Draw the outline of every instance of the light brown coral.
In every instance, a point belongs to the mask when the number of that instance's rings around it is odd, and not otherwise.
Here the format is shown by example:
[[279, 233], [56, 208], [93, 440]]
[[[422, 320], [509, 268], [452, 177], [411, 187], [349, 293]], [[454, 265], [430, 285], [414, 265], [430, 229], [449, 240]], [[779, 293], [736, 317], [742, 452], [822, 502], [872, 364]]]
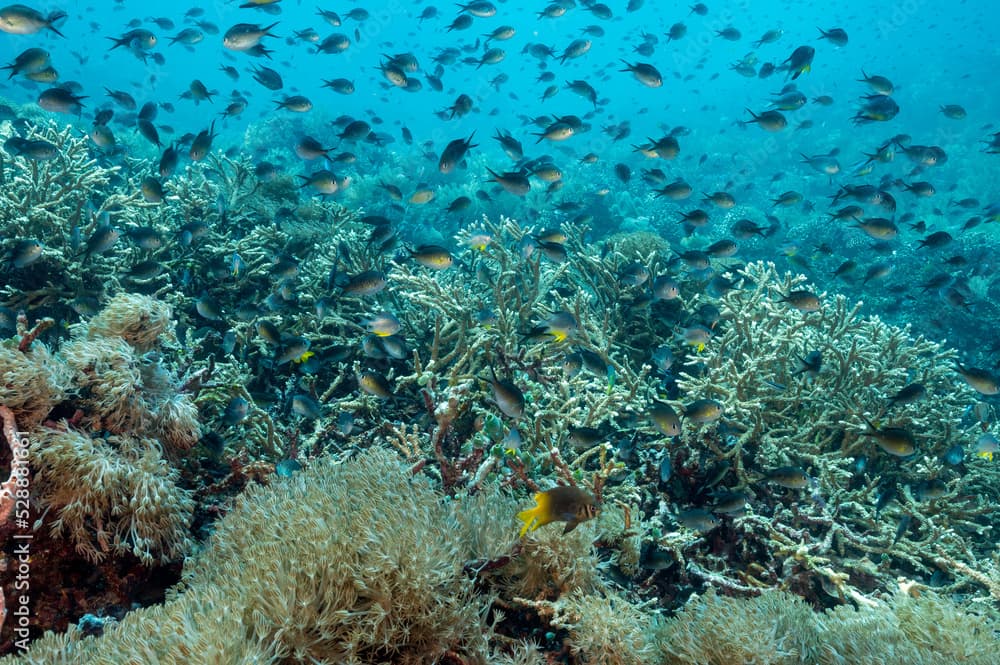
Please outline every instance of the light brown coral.
[[52, 511], [54, 518], [50, 526], [54, 533], [68, 536], [74, 543], [77, 551], [95, 562], [111, 554], [128, 552], [148, 563], [172, 561], [187, 553], [191, 545], [188, 530], [192, 520], [194, 505], [191, 493], [178, 486], [179, 474], [163, 460], [155, 440], [125, 436], [96, 438], [70, 430], [40, 428], [33, 433], [32, 465], [34, 470], [33, 490], [41, 508]]
[[23, 430], [29, 430], [41, 423], [53, 408], [71, 392], [72, 371], [49, 351], [45, 345], [36, 341], [24, 352], [18, 350], [16, 340], [0, 343], [0, 402], [9, 407]]
[[83, 421], [94, 430], [106, 430], [114, 433], [141, 432], [148, 429], [153, 419], [148, 395], [143, 385], [142, 360], [125, 340], [118, 337], [92, 336], [78, 336], [62, 345], [60, 352], [68, 367], [74, 371], [73, 384], [79, 393], [77, 404], [83, 411]]
[[150, 296], [128, 293], [119, 293], [110, 300], [88, 324], [88, 333], [90, 337], [122, 338], [137, 351], [144, 352], [156, 347], [161, 341], [162, 336], [169, 331], [171, 323], [171, 311], [169, 305]]

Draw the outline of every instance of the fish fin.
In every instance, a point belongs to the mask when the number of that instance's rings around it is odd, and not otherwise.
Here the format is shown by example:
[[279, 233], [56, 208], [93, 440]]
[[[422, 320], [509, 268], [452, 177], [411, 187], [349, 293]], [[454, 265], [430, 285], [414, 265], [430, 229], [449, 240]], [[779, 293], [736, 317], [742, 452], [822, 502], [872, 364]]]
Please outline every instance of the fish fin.
[[537, 529], [540, 525], [537, 515], [538, 509], [537, 507], [517, 513], [517, 518], [525, 523], [520, 530], [519, 537], [524, 537], [527, 532]]
[[532, 508], [522, 511], [517, 514], [517, 518], [525, 523], [521, 529], [520, 534], [522, 538], [528, 531], [533, 531], [540, 527], [552, 521], [550, 513], [550, 497], [544, 492], [539, 492], [534, 495], [536, 505]]

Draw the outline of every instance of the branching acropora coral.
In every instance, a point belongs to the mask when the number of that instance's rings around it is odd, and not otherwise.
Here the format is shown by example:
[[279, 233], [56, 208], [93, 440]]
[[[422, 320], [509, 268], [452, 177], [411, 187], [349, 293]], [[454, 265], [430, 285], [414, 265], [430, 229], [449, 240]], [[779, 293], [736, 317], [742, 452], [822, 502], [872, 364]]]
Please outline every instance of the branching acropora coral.
[[[878, 578], [883, 589], [894, 585], [895, 575], [871, 564], [867, 557], [890, 557], [929, 576], [937, 567], [929, 545], [935, 541], [959, 553], [978, 549], [992, 526], [986, 517], [993, 509], [980, 497], [967, 495], [968, 478], [948, 468], [941, 457], [955, 443], [966, 444], [972, 432], [960, 426], [960, 418], [972, 395], [953, 373], [954, 352], [873, 318], [862, 319], [843, 297], [821, 298], [819, 307], [795, 308], [789, 302], [789, 294], [803, 290], [804, 277], [779, 276], [772, 265], [757, 263], [743, 269], [744, 288], [731, 290], [721, 297], [722, 331], [708, 342], [704, 351], [691, 359], [679, 383], [689, 398], [713, 398], [723, 405], [722, 429], [692, 422], [686, 426], [684, 441], [695, 450], [706, 446], [720, 459], [728, 462], [743, 485], [763, 494], [783, 485], [792, 489], [787, 501], [778, 502], [771, 516], [752, 514], [734, 520], [734, 528], [751, 541], [766, 532], [769, 551], [785, 564], [775, 580], [790, 585], [798, 569], [818, 578], [833, 597], [862, 599], [848, 581]], [[688, 569], [708, 582], [743, 593], [770, 583], [749, 571], [709, 574], [697, 565]], [[912, 437], [916, 450], [910, 459], [902, 461], [889, 436]], [[919, 401], [894, 401], [893, 397], [909, 384], [923, 385], [927, 396]], [[811, 368], [805, 358], [815, 351], [822, 357], [821, 367]], [[797, 479], [769, 475], [772, 471], [791, 468]], [[772, 564], [756, 554], [757, 573]], [[881, 518], [876, 504], [887, 496], [897, 499], [883, 504]], [[926, 483], [934, 479], [937, 495], [931, 495]]]

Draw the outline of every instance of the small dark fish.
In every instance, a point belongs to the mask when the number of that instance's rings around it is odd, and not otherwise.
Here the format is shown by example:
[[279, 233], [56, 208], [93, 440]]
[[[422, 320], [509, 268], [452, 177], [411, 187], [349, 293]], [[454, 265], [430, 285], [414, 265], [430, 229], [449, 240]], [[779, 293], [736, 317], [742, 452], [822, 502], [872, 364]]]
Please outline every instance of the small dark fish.
[[119, 229], [107, 225], [97, 228], [86, 242], [83, 259], [84, 263], [91, 256], [104, 254], [116, 244], [121, 234]]
[[137, 263], [131, 266], [127, 272], [126, 277], [131, 280], [138, 280], [143, 281], [152, 279], [162, 273], [163, 269], [163, 265], [160, 261], [153, 259], [149, 259]]
[[156, 146], [161, 147], [161, 142], [157, 128], [151, 121], [144, 119], [139, 119], [136, 126], [141, 135]]
[[745, 109], [751, 115], [752, 119], [747, 121], [743, 121], [742, 125], [752, 124], [756, 124], [766, 131], [773, 132], [781, 131], [787, 127], [787, 119], [780, 111], [774, 110], [767, 110], [757, 114], [749, 109]]
[[492, 376], [492, 380], [487, 380], [490, 384], [492, 390], [493, 402], [498, 406], [502, 413], [515, 420], [519, 419], [523, 415], [525, 406], [525, 399], [521, 390], [512, 382], [508, 380], [502, 380], [498, 378], [495, 371], [491, 368]]
[[688, 529], [701, 532], [706, 532], [716, 528], [721, 524], [721, 519], [708, 510], [700, 508], [692, 508], [677, 513], [676, 518], [677, 522]]
[[573, 427], [568, 430], [567, 441], [576, 449], [582, 451], [591, 448], [606, 438], [601, 431], [595, 428], [589, 427]]
[[265, 37], [276, 37], [269, 31], [277, 25], [277, 23], [273, 23], [265, 27], [256, 24], [241, 23], [234, 25], [225, 32], [223, 40], [223, 44], [225, 48], [236, 51], [250, 51], [260, 45], [261, 40]]
[[226, 405], [223, 415], [223, 422], [229, 425], [235, 425], [241, 422], [247, 417], [249, 409], [249, 404], [247, 400], [239, 396], [235, 396]]
[[527, 176], [519, 171], [498, 173], [488, 168], [486, 169], [492, 177], [489, 181], [497, 183], [507, 192], [517, 196], [525, 196], [530, 190], [530, 182]]
[[192, 161], [199, 161], [205, 157], [211, 149], [213, 139], [218, 135], [214, 131], [215, 120], [213, 120], [209, 129], [200, 131], [192, 142], [189, 152], [189, 156]]
[[684, 406], [683, 413], [684, 417], [696, 423], [705, 424], [716, 422], [722, 417], [724, 410], [723, 405], [716, 400], [708, 399], [698, 399]]
[[280, 90], [283, 86], [283, 80], [281, 76], [276, 70], [263, 66], [256, 66], [252, 73], [254, 80], [267, 89], [274, 91]]
[[777, 468], [767, 472], [764, 477], [763, 481], [775, 484], [788, 489], [802, 489], [808, 487], [811, 481], [810, 477], [799, 467], [792, 466], [786, 466]]
[[309, 396], [301, 393], [293, 396], [291, 403], [291, 408], [294, 413], [307, 419], [319, 419], [323, 414], [321, 405]]
[[620, 72], [631, 72], [638, 81], [647, 87], [656, 88], [661, 87], [663, 83], [662, 75], [653, 65], [646, 63], [639, 63], [631, 64], [624, 60], [620, 60], [626, 67]]
[[222, 317], [220, 304], [213, 298], [207, 295], [203, 295], [195, 301], [195, 305], [197, 313], [204, 318], [213, 321], [221, 320]]
[[81, 115], [83, 107], [82, 100], [86, 98], [85, 96], [78, 96], [63, 88], [51, 88], [42, 92], [39, 96], [37, 102], [40, 107], [51, 112]]
[[810, 72], [816, 49], [810, 46], [804, 45], [795, 49], [789, 57], [783, 63], [786, 67], [788, 73], [794, 81], [804, 72]]
[[901, 405], [910, 404], [920, 400], [926, 397], [927, 392], [925, 387], [921, 384], [917, 383], [913, 383], [905, 386], [901, 389], [893, 396], [888, 401], [887, 408], [896, 405]]
[[942, 456], [942, 460], [947, 464], [951, 466], [956, 466], [962, 463], [964, 459], [964, 447], [960, 444], [953, 444]]
[[898, 491], [895, 484], [881, 486], [876, 496], [875, 511], [875, 517], [877, 518], [879, 514], [896, 496]]
[[1000, 394], [1000, 379], [988, 371], [983, 369], [966, 366], [958, 364], [956, 370], [966, 382], [971, 387], [980, 394], [990, 396]]
[[367, 296], [376, 294], [382, 291], [385, 287], [388, 281], [386, 275], [380, 271], [372, 270], [368, 270], [350, 277], [343, 287], [344, 294], [355, 296]]
[[672, 475], [672, 462], [669, 453], [665, 452], [662, 457], [658, 466], [659, 474], [659, 481], [661, 485], [666, 485], [669, 481]]
[[359, 387], [364, 393], [383, 399], [387, 399], [393, 396], [393, 390], [387, 379], [380, 373], [370, 370], [364, 370], [358, 374], [357, 379]]
[[947, 486], [944, 481], [938, 478], [926, 480], [917, 483], [913, 488], [913, 495], [919, 501], [929, 501], [938, 499], [944, 496], [947, 492]]
[[161, 156], [158, 167], [158, 172], [161, 178], [169, 178], [175, 171], [179, 163], [180, 154], [174, 145], [169, 145], [164, 151]]
[[819, 350], [813, 350], [804, 357], [799, 359], [800, 367], [791, 374], [796, 375], [805, 373], [812, 377], [817, 376], [821, 370], [823, 361], [822, 354]]
[[872, 422], [865, 420], [869, 428], [865, 434], [875, 439], [878, 444], [885, 452], [898, 457], [907, 457], [915, 453], [916, 443], [914, 436], [906, 428], [894, 427], [877, 428]]
[[816, 312], [822, 307], [818, 296], [809, 291], [803, 290], [795, 290], [790, 292], [779, 302], [785, 302], [795, 309], [804, 312]]
[[64, 36], [53, 24], [67, 17], [66, 11], [55, 11], [46, 16], [36, 10], [21, 4], [13, 4], [0, 9], [0, 31], [16, 35], [29, 35], [47, 29], [59, 36]]
[[895, 545], [900, 539], [909, 529], [912, 522], [912, 515], [908, 514], [904, 514], [900, 519], [891, 545]]
[[745, 509], [748, 496], [745, 492], [733, 491], [719, 492], [714, 494], [715, 503], [710, 507], [714, 513], [721, 513], [727, 515], [740, 515]]
[[11, 254], [11, 264], [16, 269], [22, 269], [36, 262], [42, 255], [45, 246], [39, 241], [34, 239], [25, 239], [18, 242], [14, 247]]
[[140, 190], [146, 203], [162, 203], [164, 198], [164, 192], [162, 183], [156, 178], [148, 175], [140, 184]]
[[838, 28], [832, 28], [828, 30], [824, 30], [821, 28], [816, 28], [820, 31], [821, 35], [819, 39], [825, 39], [829, 41], [837, 47], [844, 47], [848, 42], [848, 35], [845, 30]]
[[672, 437], [680, 435], [681, 431], [681, 425], [679, 416], [674, 409], [667, 404], [662, 402], [657, 402], [651, 408], [649, 414], [650, 418], [657, 430], [661, 432], [664, 436]]
[[410, 255], [416, 262], [425, 267], [435, 270], [443, 270], [451, 266], [454, 260], [449, 250], [443, 247], [435, 245], [422, 245], [410, 251]]
[[59, 151], [58, 147], [47, 141], [40, 139], [28, 140], [15, 136], [5, 141], [4, 146], [5, 149], [15, 155], [21, 156], [32, 161], [47, 161], [53, 159], [59, 155]]
[[643, 548], [640, 555], [639, 564], [643, 569], [656, 571], [668, 569], [676, 564], [676, 560], [671, 552], [658, 548], [655, 543], [650, 543]]

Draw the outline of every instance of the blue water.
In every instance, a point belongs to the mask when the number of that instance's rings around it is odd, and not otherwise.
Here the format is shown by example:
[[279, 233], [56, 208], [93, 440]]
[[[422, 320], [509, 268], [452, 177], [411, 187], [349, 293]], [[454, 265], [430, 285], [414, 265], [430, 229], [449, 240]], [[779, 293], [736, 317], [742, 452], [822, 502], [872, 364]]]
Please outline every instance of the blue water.
[[[615, 18], [601, 21], [579, 5], [558, 19], [535, 19], [542, 3], [504, 2], [492, 18], [476, 18], [469, 30], [448, 32], [444, 29], [456, 15], [454, 3], [375, 2], [325, 5], [343, 17], [351, 7], [365, 7], [371, 16], [361, 23], [347, 19], [336, 29], [315, 14], [315, 4], [284, 1], [277, 16], [229, 3], [46, 3], [33, 5], [45, 14], [60, 8], [70, 15], [60, 28], [66, 40], [46, 31], [28, 36], [0, 34], [1, 61], [32, 45], [49, 49], [62, 81], [79, 80], [88, 96], [86, 113], [107, 102], [103, 88], [128, 90], [140, 101], [173, 102], [178, 111], [167, 121], [180, 132], [197, 132], [230, 92], [237, 89], [252, 101], [243, 118], [225, 123], [222, 143], [237, 141], [246, 124], [275, 113], [271, 100], [278, 97], [254, 83], [246, 72], [254, 64], [272, 65], [286, 80], [285, 92], [306, 94], [315, 104], [313, 123], [345, 113], [359, 117], [374, 114], [385, 120], [382, 129], [398, 136], [397, 125], [405, 122], [418, 141], [442, 142], [478, 129], [481, 139], [499, 125], [516, 131], [522, 117], [549, 113], [582, 115], [593, 109], [589, 102], [565, 90], [543, 104], [538, 98], [548, 83], [536, 83], [538, 60], [519, 51], [528, 43], [548, 43], [559, 53], [589, 25], [600, 25], [606, 36], [594, 38], [591, 53], [562, 65], [548, 61], [559, 85], [579, 77], [590, 82], [607, 102], [594, 118], [595, 125], [630, 120], [634, 139], [658, 134], [660, 126], [685, 125], [695, 130], [683, 146], [681, 164], [707, 151], [745, 155], [763, 135], [735, 131], [731, 123], [748, 117], [743, 108], [761, 109], [785, 78], [780, 73], [767, 80], [745, 79], [727, 67], [752, 51], [763, 61], [781, 63], [797, 45], [816, 46], [814, 70], [798, 81], [808, 97], [831, 94], [837, 102], [830, 108], [809, 106], [792, 115], [796, 122], [813, 117], [816, 130], [784, 136], [779, 153], [820, 152], [839, 145], [845, 153], [898, 132], [971, 144], [982, 137], [981, 126], [994, 118], [998, 94], [991, 75], [1000, 57], [987, 20], [992, 4], [983, 0], [965, 2], [946, 10], [938, 3], [914, 0], [874, 11], [869, 3], [710, 2], [708, 16], [689, 15], [686, 3], [645, 2], [639, 11], [626, 15], [623, 2], [610, 3]], [[460, 64], [445, 68], [445, 92], [388, 90], [377, 68], [381, 54], [413, 52], [425, 70], [433, 68], [432, 57], [438, 48], [470, 45], [499, 25], [511, 25], [518, 31], [512, 40], [495, 43], [508, 52], [503, 63], [478, 69]], [[184, 26], [183, 12], [197, 5], [206, 11], [201, 18], [224, 30], [236, 22], [270, 24], [281, 38], [263, 40], [274, 51], [273, 62], [225, 50], [220, 33], [189, 49], [167, 41]], [[848, 121], [856, 96], [866, 91], [856, 81], [862, 69], [891, 78], [902, 111], [893, 123], [854, 130]], [[143, 63], [122, 48], [108, 53], [108, 37], [122, 35], [129, 20], [163, 16], [177, 23], [173, 31], [142, 23], [156, 34], [166, 64]], [[344, 54], [315, 54], [309, 44], [285, 42], [295, 31], [312, 27], [323, 37], [340, 31], [353, 42]], [[661, 89], [647, 89], [621, 70], [619, 58], [652, 63], [665, 75]], [[450, 105], [459, 92], [472, 96], [480, 113], [444, 124], [432, 112]], [[194, 77], [221, 93], [214, 104], [198, 106], [178, 98]], [[13, 102], [30, 102], [44, 86], [6, 83], [1, 90]], [[851, 40], [843, 49], [817, 39], [817, 28], [844, 27]], [[572, 142], [573, 153], [602, 152], [608, 148], [597, 132]], [[357, 91], [348, 98], [319, 87], [322, 79], [353, 79]], [[938, 105], [960, 102], [970, 114], [960, 125], [939, 115]], [[655, 54], [647, 58], [631, 52], [645, 30], [659, 39]], [[781, 40], [754, 49], [752, 44], [766, 29], [784, 29]], [[686, 37], [667, 44], [663, 32], [679, 20], [688, 26]], [[713, 34], [728, 25], [740, 30], [743, 39], [731, 43]], [[421, 24], [415, 19], [429, 3], [438, 7], [440, 15]], [[235, 85], [217, 67], [232, 64], [243, 74]], [[503, 71], [511, 78], [497, 93], [487, 81]], [[484, 150], [502, 155], [485, 140]]]

